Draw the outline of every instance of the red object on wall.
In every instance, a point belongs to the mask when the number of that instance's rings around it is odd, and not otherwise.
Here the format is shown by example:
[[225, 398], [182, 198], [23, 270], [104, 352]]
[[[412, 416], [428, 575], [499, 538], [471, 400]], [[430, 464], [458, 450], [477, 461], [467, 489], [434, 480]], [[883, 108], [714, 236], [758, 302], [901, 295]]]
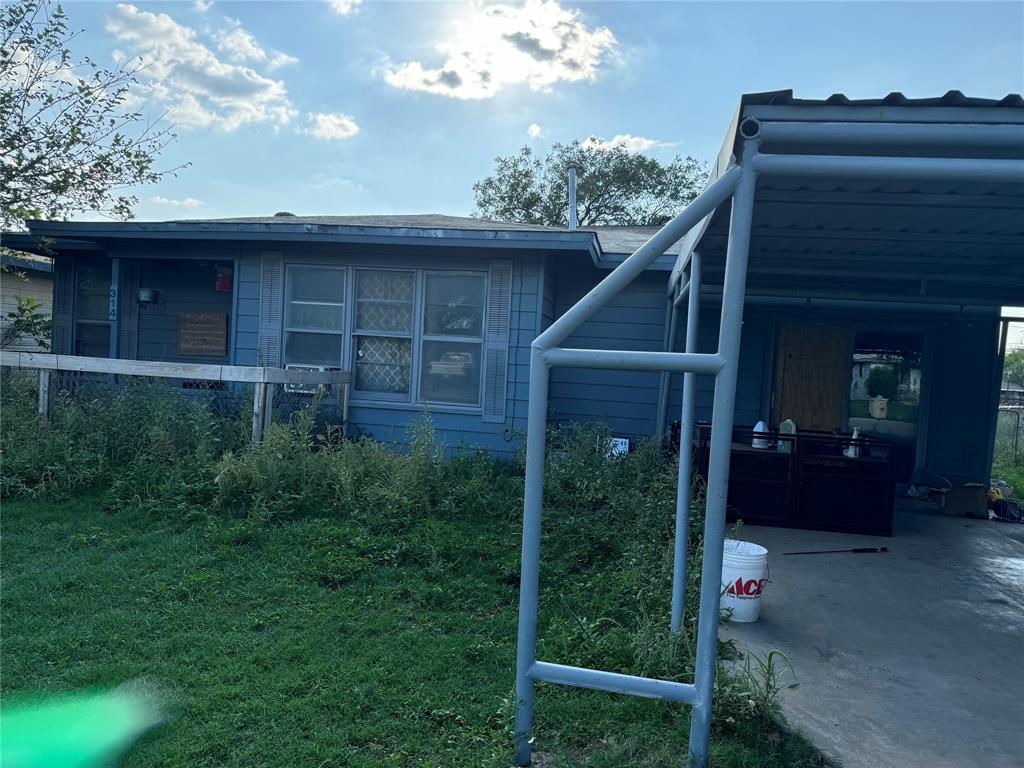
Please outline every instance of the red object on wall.
[[219, 292], [231, 292], [233, 283], [233, 270], [229, 268], [217, 268], [215, 290]]

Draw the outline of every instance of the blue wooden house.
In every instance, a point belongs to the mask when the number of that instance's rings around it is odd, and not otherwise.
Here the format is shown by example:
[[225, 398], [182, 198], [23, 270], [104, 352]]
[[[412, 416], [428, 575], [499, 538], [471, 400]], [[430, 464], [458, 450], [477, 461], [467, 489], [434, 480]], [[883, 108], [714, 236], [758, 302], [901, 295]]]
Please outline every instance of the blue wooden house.
[[[657, 228], [632, 227], [560, 228], [434, 215], [277, 217], [157, 222], [29, 222], [30, 233], [5, 235], [7, 245], [54, 254], [54, 351], [69, 354], [169, 361], [337, 368], [352, 372], [350, 429], [381, 441], [402, 441], [410, 420], [428, 410], [443, 440], [512, 456], [526, 426], [529, 346], [539, 333], [650, 237]], [[935, 178], [921, 184], [787, 180], [758, 186], [734, 423], [795, 421], [801, 428], [874, 434], [902, 445], [902, 479], [918, 468], [961, 483], [987, 480], [1001, 370], [1000, 308], [1024, 302], [1024, 192], [1019, 185], [951, 185]], [[683, 333], [668, 328], [680, 249], [701, 249], [707, 264], [700, 351], [711, 351], [717, 342], [716, 261], [722, 256], [727, 211], [719, 211], [581, 327], [565, 345], [578, 348], [682, 350]], [[679, 411], [680, 377], [644, 372], [607, 372], [559, 368], [552, 371], [549, 416], [553, 423], [607, 421], [616, 435], [636, 439], [661, 434]], [[972, 123], [1020, 128], [1024, 121], [1020, 96], [991, 102], [952, 94], [934, 100], [801, 101], [784, 92], [743, 97], [717, 166], [726, 164], [740, 121], [748, 116], [813, 125], [839, 121]], [[898, 383], [892, 391], [865, 393], [863, 360], [891, 363]], [[710, 379], [698, 398], [697, 417], [710, 417]], [[1007, 157], [1024, 157], [1024, 148], [1008, 140], [1000, 151]], [[925, 153], [956, 152], [938, 140]], [[812, 150], [840, 154], [840, 146]]]

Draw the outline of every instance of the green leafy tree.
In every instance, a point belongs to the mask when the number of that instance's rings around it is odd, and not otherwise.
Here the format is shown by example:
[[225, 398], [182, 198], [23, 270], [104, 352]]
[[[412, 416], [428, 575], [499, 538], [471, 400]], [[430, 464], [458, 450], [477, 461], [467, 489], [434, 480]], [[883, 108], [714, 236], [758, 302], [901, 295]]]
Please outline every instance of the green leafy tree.
[[155, 182], [168, 172], [154, 169], [154, 160], [172, 137], [159, 121], [151, 122], [132, 107], [140, 64], [128, 62], [111, 70], [99, 66], [87, 57], [75, 57], [68, 47], [78, 33], [71, 30], [61, 7], [42, 0], [8, 0], [0, 11], [0, 224], [5, 228], [18, 227], [26, 218], [63, 218], [80, 211], [102, 212], [118, 218], [129, 218], [136, 200], [130, 189]]
[[1024, 386], [1024, 347], [1007, 351], [1005, 356], [1004, 367], [1004, 378], [1011, 384]]
[[867, 380], [867, 388], [869, 397], [881, 396], [891, 400], [896, 399], [899, 383], [896, 371], [888, 365], [878, 365], [871, 368]]
[[667, 163], [628, 149], [621, 143], [605, 142], [593, 137], [585, 141], [576, 140], [568, 144], [555, 143], [545, 157], [537, 156], [529, 146], [514, 154], [497, 158], [494, 173], [473, 184], [476, 216], [510, 222], [565, 226], [568, 220], [568, 168], [574, 164], [577, 169], [577, 205], [579, 226], [608, 225], [657, 225], [666, 222], [686, 206], [700, 192], [707, 175], [707, 165], [690, 156], [677, 156]]
[[48, 351], [50, 347], [49, 341], [52, 329], [52, 318], [44, 312], [39, 302], [32, 297], [24, 298], [16, 296], [16, 309], [6, 314], [0, 335], [0, 348], [6, 349], [22, 339], [32, 339], [41, 350]]

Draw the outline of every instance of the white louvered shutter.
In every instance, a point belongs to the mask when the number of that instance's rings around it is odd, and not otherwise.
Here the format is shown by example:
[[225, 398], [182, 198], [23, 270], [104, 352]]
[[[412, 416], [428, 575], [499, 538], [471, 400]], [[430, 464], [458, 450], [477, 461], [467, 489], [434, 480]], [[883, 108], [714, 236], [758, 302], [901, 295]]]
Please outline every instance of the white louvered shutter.
[[496, 260], [490, 262], [490, 271], [487, 325], [484, 342], [484, 361], [483, 421], [501, 423], [505, 421], [507, 379], [511, 317], [512, 273], [512, 261]]
[[262, 260], [258, 364], [267, 367], [279, 367], [281, 359], [281, 347], [283, 304], [283, 255], [278, 252], [263, 252]]

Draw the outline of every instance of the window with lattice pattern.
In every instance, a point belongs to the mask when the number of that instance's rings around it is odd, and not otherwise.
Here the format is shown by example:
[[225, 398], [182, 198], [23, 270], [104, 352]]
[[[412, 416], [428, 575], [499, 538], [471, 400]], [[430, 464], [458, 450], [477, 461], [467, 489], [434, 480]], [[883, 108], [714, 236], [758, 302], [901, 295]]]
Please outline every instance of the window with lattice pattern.
[[355, 379], [355, 390], [359, 392], [408, 397], [411, 391], [413, 312], [415, 293], [415, 273], [411, 271], [391, 270], [357, 270], [355, 296], [356, 312], [353, 336]]

